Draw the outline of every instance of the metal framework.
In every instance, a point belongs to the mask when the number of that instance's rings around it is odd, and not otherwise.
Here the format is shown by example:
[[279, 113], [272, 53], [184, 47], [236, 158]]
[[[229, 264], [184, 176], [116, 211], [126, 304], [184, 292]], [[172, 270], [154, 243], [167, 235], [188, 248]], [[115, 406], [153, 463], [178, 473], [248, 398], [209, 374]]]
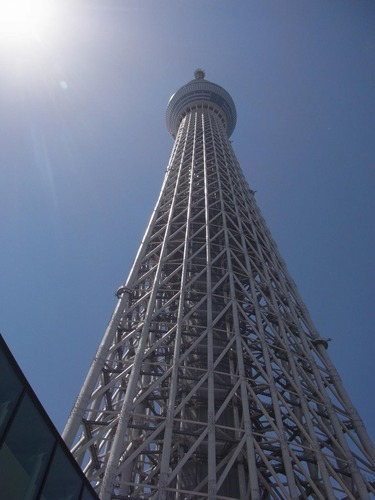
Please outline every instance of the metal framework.
[[64, 432], [64, 438], [102, 500], [117, 499], [304, 499], [369, 498], [374, 492], [375, 461], [373, 445], [327, 354], [327, 341], [319, 336], [281, 257], [240, 169], [229, 140], [235, 125], [236, 113], [232, 99], [224, 89], [204, 79], [204, 72], [197, 69], [194, 79], [172, 96], [167, 109], [167, 123], [175, 142], [160, 196], [127, 281], [118, 291], [118, 303]]

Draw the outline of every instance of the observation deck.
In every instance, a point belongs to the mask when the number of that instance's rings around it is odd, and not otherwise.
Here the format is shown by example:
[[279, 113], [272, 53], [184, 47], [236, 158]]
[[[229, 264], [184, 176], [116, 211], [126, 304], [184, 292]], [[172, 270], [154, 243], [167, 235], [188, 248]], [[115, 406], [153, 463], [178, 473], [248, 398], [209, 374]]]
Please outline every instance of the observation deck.
[[180, 124], [184, 116], [195, 106], [206, 106], [218, 113], [229, 138], [235, 129], [237, 115], [234, 102], [228, 92], [218, 85], [205, 79], [205, 74], [203, 70], [197, 69], [194, 74], [195, 79], [191, 81], [179, 89], [169, 100], [166, 113], [167, 129], [175, 139]]

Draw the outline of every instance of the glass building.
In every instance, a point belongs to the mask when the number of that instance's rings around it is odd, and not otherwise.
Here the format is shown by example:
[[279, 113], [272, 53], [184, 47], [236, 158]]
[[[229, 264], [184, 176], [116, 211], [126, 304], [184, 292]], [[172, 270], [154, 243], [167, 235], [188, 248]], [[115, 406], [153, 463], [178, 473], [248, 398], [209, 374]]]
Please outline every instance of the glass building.
[[0, 336], [0, 498], [8, 500], [93, 500], [99, 499], [60, 436], [32, 389], [15, 360], [1, 335]]

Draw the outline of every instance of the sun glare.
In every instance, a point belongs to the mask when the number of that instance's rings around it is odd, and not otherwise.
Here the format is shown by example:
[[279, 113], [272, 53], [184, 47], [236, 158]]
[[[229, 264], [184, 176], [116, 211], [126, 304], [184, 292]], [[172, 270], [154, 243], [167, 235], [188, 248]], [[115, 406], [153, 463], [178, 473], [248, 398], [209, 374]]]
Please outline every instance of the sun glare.
[[42, 34], [48, 23], [49, 19], [50, 11], [47, 0], [0, 0], [0, 36], [10, 38], [20, 41], [27, 41], [33, 38], [38, 39]]

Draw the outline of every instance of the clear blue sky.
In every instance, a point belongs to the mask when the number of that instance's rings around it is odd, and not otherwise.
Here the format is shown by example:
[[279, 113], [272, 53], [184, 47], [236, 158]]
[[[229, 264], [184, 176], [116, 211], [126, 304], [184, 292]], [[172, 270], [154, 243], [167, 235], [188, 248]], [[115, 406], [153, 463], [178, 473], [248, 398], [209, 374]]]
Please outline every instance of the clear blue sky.
[[374, 187], [375, 5], [374, 1], [324, 0], [85, 0], [49, 1], [55, 10], [38, 40], [0, 41], [0, 330], [59, 431], [63, 427], [115, 305], [114, 292], [127, 275], [155, 203], [173, 143], [165, 127], [165, 108], [171, 94], [192, 77], [194, 69], [203, 66], [209, 79], [223, 86], [232, 95], [238, 110], [238, 123], [232, 138], [237, 156], [279, 247], [322, 336], [333, 338], [328, 349], [373, 438], [375, 434], [374, 369]]

